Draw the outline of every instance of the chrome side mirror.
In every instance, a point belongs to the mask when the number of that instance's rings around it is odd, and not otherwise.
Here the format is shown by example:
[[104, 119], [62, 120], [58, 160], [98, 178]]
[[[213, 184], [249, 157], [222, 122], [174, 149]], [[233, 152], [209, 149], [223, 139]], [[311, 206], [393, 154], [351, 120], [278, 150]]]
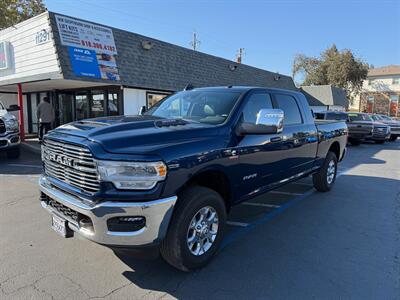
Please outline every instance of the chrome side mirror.
[[278, 133], [282, 132], [283, 128], [284, 113], [283, 110], [279, 109], [261, 109], [258, 114], [257, 117], [256, 121], [256, 125], [262, 125], [267, 127], [271, 129], [272, 133]]
[[242, 122], [237, 129], [237, 134], [241, 135], [254, 134], [274, 134], [282, 132], [283, 126], [284, 112], [280, 109], [261, 109], [257, 115], [256, 123], [252, 123]]

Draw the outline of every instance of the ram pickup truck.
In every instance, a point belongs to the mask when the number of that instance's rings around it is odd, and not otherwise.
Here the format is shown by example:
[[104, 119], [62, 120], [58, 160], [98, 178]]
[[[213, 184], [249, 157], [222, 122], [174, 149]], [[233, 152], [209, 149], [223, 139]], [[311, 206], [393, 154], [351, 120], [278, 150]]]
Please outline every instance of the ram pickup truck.
[[393, 142], [394, 140], [395, 142], [399, 136], [400, 138], [400, 121], [397, 120], [385, 115], [373, 114], [372, 113], [371, 117], [374, 121], [383, 123], [384, 124], [390, 127], [390, 136], [389, 140]]
[[348, 132], [348, 141], [351, 145], [356, 146], [360, 145], [361, 142], [365, 140], [367, 136], [371, 134], [373, 130], [372, 124], [359, 122], [359, 120], [353, 116], [358, 116], [350, 113], [350, 114], [345, 112], [327, 111], [322, 112], [318, 112], [314, 113], [315, 119], [320, 120], [341, 120], [347, 122]]
[[8, 158], [14, 159], [19, 157], [20, 153], [20, 143], [19, 128], [18, 121], [15, 116], [10, 113], [10, 111], [19, 110], [15, 108], [17, 106], [12, 106], [7, 110], [1, 101], [0, 103], [0, 151], [5, 151]]
[[44, 172], [39, 181], [41, 205], [51, 213], [51, 222], [53, 229], [65, 238], [77, 233], [86, 238], [116, 250], [159, 249], [163, 258], [174, 267], [186, 272], [204, 266], [212, 258], [223, 238], [227, 216], [232, 206], [305, 176], [312, 175], [315, 188], [323, 192], [329, 191], [335, 183], [338, 162], [344, 158], [347, 139], [347, 125], [340, 121], [315, 121], [304, 94], [288, 90], [230, 86], [211, 88], [199, 88], [179, 92], [159, 102], [142, 115], [107, 117], [79, 121], [59, 127], [45, 136], [42, 146]]

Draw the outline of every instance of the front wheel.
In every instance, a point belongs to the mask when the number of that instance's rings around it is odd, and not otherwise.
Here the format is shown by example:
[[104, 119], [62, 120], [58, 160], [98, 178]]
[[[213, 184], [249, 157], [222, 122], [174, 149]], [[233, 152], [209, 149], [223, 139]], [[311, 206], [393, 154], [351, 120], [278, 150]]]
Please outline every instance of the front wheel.
[[313, 175], [313, 182], [314, 188], [321, 192], [325, 192], [330, 191], [336, 179], [337, 169], [337, 159], [336, 155], [332, 152], [328, 152], [328, 153], [323, 164], [321, 168], [318, 172]]
[[397, 140], [397, 136], [395, 135], [391, 135], [389, 140], [392, 142], [396, 141]]
[[162, 242], [160, 250], [162, 257], [171, 265], [180, 270], [187, 272], [204, 266], [210, 261], [217, 250], [222, 240], [227, 216], [225, 204], [223, 199], [218, 193], [211, 189], [199, 186], [193, 186], [188, 188], [179, 195], [178, 200], [165, 240]]

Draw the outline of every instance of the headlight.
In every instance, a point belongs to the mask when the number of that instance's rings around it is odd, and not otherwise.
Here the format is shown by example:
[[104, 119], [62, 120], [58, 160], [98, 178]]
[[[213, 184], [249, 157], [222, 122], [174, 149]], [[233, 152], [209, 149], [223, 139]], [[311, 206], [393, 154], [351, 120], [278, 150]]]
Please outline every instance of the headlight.
[[10, 132], [18, 131], [19, 125], [17, 119], [13, 116], [11, 116], [5, 119], [5, 124], [7, 131], [12, 131]]
[[102, 181], [112, 182], [117, 189], [130, 190], [148, 190], [154, 187], [158, 182], [163, 180], [166, 178], [167, 168], [163, 162], [132, 162], [110, 161], [97, 161], [97, 166], [101, 182]]

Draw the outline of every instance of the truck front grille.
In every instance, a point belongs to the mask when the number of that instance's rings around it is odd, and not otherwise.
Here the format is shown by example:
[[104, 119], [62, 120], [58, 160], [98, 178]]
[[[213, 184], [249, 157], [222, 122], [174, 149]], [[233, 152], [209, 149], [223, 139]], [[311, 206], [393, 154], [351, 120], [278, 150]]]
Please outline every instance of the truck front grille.
[[0, 119], [0, 134], [7, 132], [6, 131], [6, 127], [4, 121]]
[[42, 148], [42, 157], [44, 165], [45, 174], [68, 184], [88, 194], [94, 194], [100, 190], [100, 183], [98, 177], [95, 162], [89, 149], [84, 147], [62, 142], [55, 141], [50, 139], [45, 139]]
[[373, 132], [375, 134], [386, 134], [388, 131], [388, 127], [374, 127]]

